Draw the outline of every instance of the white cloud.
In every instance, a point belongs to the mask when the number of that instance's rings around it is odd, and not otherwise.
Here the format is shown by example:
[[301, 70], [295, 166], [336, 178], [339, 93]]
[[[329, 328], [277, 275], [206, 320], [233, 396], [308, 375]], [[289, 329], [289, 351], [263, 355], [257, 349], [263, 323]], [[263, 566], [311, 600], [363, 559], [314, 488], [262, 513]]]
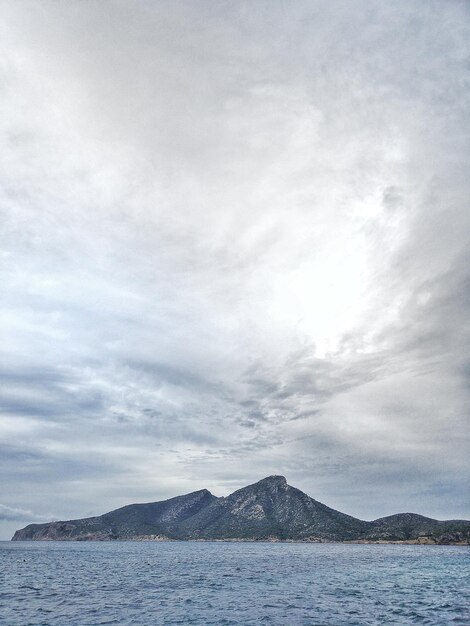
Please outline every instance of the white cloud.
[[30, 511], [17, 508], [10, 507], [2, 504], [0, 504], [0, 520], [9, 521], [19, 521], [32, 523], [35, 522], [40, 522], [51, 521], [54, 517], [50, 515], [46, 516], [37, 515]]

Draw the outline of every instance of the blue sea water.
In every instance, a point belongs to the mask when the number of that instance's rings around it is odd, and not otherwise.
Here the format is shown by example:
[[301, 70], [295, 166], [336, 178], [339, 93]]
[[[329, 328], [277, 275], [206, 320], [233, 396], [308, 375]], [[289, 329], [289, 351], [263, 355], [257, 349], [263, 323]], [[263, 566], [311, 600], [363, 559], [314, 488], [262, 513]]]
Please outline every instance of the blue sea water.
[[317, 626], [419, 624], [442, 626], [449, 624], [470, 624], [470, 548], [446, 546], [236, 543], [189, 543], [117, 542], [103, 543], [31, 542], [0, 542], [0, 623], [10, 626], [125, 625], [235, 625], [264, 624]]

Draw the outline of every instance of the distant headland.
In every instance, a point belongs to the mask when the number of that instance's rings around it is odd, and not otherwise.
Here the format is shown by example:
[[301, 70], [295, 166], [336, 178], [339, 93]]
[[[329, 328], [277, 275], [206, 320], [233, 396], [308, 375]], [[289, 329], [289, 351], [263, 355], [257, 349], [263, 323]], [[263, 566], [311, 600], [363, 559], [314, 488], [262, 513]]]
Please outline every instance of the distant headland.
[[436, 544], [470, 545], [470, 521], [462, 520], [440, 521], [412, 513], [403, 513], [368, 521], [363, 521], [330, 508], [288, 484], [283, 476], [271, 476], [238, 490], [226, 497], [216, 497], [205, 489], [159, 502], [129, 505], [99, 516], [81, 519], [29, 525], [15, 532], [12, 541], [34, 540], [87, 541], [132, 540], [164, 541], [169, 540], [276, 541]]

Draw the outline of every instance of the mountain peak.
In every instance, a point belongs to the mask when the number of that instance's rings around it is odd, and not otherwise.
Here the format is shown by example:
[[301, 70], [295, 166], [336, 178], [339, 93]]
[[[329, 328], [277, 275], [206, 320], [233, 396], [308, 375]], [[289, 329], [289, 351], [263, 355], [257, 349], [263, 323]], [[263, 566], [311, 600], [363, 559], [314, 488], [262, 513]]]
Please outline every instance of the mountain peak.
[[284, 476], [276, 475], [272, 475], [262, 479], [257, 482], [239, 490], [237, 493], [250, 492], [254, 490], [259, 491], [259, 490], [271, 492], [284, 492], [288, 490], [288, 486], [286, 478]]
[[282, 486], [287, 486], [287, 481], [285, 477], [284, 476], [276, 475], [272, 475], [262, 479], [255, 484], [270, 484]]

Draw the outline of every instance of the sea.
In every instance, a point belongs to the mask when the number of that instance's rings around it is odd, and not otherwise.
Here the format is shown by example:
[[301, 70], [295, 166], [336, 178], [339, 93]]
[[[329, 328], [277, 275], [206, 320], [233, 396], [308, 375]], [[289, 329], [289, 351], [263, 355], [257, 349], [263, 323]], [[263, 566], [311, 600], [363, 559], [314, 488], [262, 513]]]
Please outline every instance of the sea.
[[470, 624], [470, 546], [383, 545], [227, 542], [0, 542], [0, 624], [9, 626], [176, 625], [266, 625], [353, 626], [405, 624], [423, 624], [435, 626]]

